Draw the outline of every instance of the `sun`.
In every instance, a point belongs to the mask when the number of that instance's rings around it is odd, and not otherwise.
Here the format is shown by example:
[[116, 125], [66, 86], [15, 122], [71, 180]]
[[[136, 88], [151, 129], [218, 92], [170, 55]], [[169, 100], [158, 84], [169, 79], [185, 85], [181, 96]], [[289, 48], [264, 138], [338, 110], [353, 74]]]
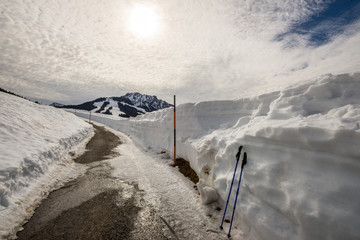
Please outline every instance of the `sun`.
[[154, 37], [154, 36], [160, 32], [161, 25], [161, 21], [160, 17], [157, 13], [155, 7], [144, 5], [139, 5], [141, 4], [133, 6], [133, 7], [131, 11], [128, 24], [129, 24], [130, 31], [137, 37], [146, 38]]

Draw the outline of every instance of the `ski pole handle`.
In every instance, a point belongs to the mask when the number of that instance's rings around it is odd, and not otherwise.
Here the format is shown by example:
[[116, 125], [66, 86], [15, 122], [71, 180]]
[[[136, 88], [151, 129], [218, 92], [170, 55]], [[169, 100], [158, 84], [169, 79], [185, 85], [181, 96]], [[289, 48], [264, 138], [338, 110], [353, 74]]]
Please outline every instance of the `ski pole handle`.
[[245, 151], [243, 157], [241, 168], [242, 170], [247, 163], [247, 154]]
[[238, 152], [237, 152], [236, 156], [236, 160], [239, 161], [240, 156], [243, 146], [239, 146]]

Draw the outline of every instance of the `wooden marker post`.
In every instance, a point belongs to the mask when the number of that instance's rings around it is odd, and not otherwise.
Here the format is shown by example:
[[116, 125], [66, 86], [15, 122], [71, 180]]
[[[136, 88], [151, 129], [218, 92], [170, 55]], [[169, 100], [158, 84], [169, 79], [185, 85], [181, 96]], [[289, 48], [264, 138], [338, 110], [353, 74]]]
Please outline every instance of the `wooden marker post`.
[[91, 112], [90, 110], [89, 119], [89, 123], [91, 123]]
[[174, 165], [176, 165], [176, 95], [174, 95]]

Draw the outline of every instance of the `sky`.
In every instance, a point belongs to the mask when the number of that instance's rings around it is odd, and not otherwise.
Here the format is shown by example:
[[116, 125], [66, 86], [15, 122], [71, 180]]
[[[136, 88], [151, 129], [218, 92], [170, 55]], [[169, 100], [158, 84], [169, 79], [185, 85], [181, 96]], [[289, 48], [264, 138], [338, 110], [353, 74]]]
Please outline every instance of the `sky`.
[[57, 102], [67, 104], [76, 104], [106, 96], [121, 96], [128, 92], [139, 92], [156, 96], [172, 103], [173, 94], [177, 94], [177, 103], [193, 102], [222, 99], [234, 99], [274, 91], [321, 75], [360, 72], [360, 0], [327, 0], [138, 0], [0, 0], [0, 87], [45, 103]]

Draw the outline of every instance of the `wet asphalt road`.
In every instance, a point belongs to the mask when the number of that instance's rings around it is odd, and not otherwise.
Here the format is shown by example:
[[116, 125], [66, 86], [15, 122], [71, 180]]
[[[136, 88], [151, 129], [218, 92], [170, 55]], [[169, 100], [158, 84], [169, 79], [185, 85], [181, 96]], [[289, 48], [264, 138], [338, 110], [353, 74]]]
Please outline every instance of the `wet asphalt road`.
[[87, 151], [75, 161], [88, 166], [86, 174], [68, 183], [63, 187], [52, 192], [41, 204], [36, 210], [32, 218], [23, 226], [23, 230], [17, 233], [18, 239], [177, 239], [176, 235], [150, 205], [146, 203], [143, 197], [145, 193], [139, 189], [137, 184], [122, 181], [111, 176], [112, 167], [106, 161], [107, 158], [115, 157], [117, 153], [113, 150], [121, 143], [119, 137], [102, 127], [94, 125], [95, 131], [95, 135], [86, 146]]

